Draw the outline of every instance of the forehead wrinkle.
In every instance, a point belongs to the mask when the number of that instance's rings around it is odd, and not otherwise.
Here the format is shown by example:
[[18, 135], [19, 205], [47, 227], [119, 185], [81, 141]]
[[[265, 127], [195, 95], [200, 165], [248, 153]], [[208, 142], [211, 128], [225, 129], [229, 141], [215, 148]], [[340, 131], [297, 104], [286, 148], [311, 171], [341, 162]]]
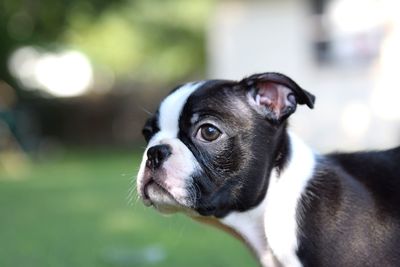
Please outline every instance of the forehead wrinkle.
[[193, 92], [204, 84], [204, 82], [192, 82], [184, 85], [179, 88], [167, 97], [161, 104], [159, 110], [159, 124], [160, 130], [172, 138], [177, 137], [179, 130], [179, 118], [184, 107], [189, 97]]
[[185, 123], [188, 123], [193, 126], [195, 124], [208, 119], [215, 119], [234, 130], [241, 129], [241, 131], [249, 131], [254, 125], [254, 120], [253, 113], [250, 107], [245, 94], [238, 93], [230, 88], [207, 87], [205, 84], [204, 86], [192, 94], [187, 101], [193, 116], [186, 118]]

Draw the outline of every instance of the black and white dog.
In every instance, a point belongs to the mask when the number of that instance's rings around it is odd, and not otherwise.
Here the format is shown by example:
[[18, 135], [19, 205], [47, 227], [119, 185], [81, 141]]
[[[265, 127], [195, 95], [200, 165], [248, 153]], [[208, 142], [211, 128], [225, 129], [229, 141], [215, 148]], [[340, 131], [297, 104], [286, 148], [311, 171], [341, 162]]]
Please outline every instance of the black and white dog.
[[240, 81], [213, 80], [188, 83], [174, 89], [161, 103], [155, 115], [148, 120], [142, 131], [148, 143], [137, 179], [138, 192], [144, 203], [166, 213], [181, 211], [196, 219], [220, 226], [242, 239], [254, 252], [262, 266], [282, 266], [286, 267], [309, 266], [363, 266], [400, 266], [400, 147], [391, 150], [376, 152], [340, 153], [319, 156], [293, 134], [287, 131], [287, 119], [296, 109], [297, 104], [304, 104], [313, 109], [314, 96], [301, 88], [291, 79], [279, 73], [264, 73], [251, 76]]

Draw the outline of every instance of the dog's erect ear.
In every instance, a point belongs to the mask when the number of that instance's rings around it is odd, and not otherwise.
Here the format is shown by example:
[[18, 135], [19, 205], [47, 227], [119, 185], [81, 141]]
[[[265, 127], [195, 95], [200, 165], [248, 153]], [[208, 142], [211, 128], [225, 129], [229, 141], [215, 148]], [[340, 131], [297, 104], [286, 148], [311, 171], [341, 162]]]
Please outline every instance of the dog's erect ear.
[[266, 118], [274, 122], [280, 122], [290, 116], [296, 109], [297, 104], [305, 104], [310, 108], [314, 108], [315, 96], [303, 89], [290, 78], [280, 73], [262, 73], [253, 75], [240, 81], [249, 91], [251, 98], [251, 104], [256, 106], [257, 110], [266, 116]]

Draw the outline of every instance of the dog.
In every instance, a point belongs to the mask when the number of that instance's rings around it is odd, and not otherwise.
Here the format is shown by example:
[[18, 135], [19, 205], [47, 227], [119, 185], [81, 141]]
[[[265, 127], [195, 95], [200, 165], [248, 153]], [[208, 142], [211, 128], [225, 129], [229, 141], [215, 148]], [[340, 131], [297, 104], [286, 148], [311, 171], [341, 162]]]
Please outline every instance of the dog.
[[142, 132], [147, 142], [137, 179], [138, 194], [146, 206], [152, 206], [163, 213], [183, 212], [194, 219], [220, 227], [242, 240], [254, 253], [262, 266], [296, 267], [301, 266], [352, 266], [400, 266], [400, 147], [388, 150], [350, 153], [317, 154], [298, 137], [287, 129], [287, 120], [300, 104], [314, 108], [315, 97], [284, 74], [267, 72], [253, 75], [239, 81], [223, 80], [211, 80], [187, 83], [177, 87], [162, 101], [156, 113], [147, 120]]

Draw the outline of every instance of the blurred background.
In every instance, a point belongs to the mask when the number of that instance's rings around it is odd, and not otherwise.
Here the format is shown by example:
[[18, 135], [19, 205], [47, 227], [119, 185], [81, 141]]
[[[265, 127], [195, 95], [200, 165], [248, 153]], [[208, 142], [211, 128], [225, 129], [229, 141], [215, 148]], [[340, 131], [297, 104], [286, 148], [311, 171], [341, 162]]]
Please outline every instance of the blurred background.
[[300, 107], [291, 121], [292, 129], [318, 151], [369, 149], [386, 148], [400, 144], [400, 90], [398, 80], [400, 65], [400, 3], [395, 0], [197, 0], [190, 1], [178, 0], [85, 0], [54, 1], [50, 0], [0, 0], [0, 266], [188, 266], [257, 266], [250, 253], [235, 240], [216, 230], [195, 223], [180, 215], [165, 218], [136, 201], [134, 182], [144, 144], [140, 134], [143, 123], [159, 102], [175, 85], [188, 81], [211, 78], [238, 79], [256, 72], [277, 71], [288, 75], [317, 97], [315, 111]]

